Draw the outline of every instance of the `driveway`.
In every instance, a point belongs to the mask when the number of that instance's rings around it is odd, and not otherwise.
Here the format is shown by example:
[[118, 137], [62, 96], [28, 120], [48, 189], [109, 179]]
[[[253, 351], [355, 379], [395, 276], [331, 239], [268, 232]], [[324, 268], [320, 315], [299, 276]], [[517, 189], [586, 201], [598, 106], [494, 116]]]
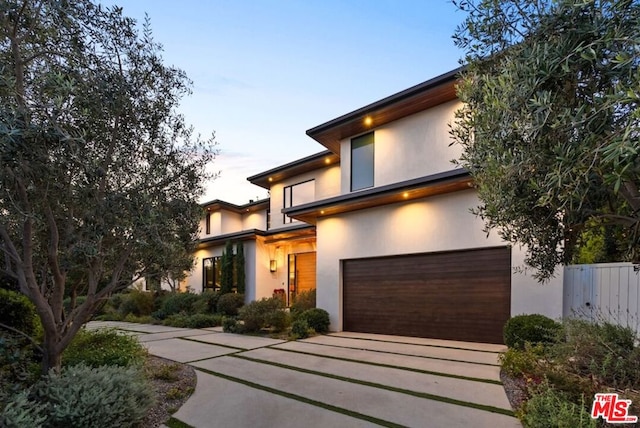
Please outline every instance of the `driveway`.
[[196, 428], [223, 427], [379, 427], [521, 427], [519, 421], [514, 417], [499, 378], [498, 354], [506, 348], [498, 345], [458, 342], [418, 338], [341, 332], [290, 342], [260, 337], [223, 333], [220, 328], [200, 329], [196, 330], [118, 322], [90, 322], [89, 328], [115, 327], [137, 336], [151, 354], [192, 365], [197, 373], [197, 390], [173, 417]]

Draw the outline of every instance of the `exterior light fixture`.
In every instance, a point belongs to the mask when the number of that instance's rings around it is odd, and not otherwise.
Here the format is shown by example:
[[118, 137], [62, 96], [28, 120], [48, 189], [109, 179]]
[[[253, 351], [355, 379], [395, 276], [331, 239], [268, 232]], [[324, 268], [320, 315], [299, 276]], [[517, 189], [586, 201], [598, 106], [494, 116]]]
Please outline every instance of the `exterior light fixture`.
[[408, 192], [404, 192], [403, 195], [404, 198], [408, 198], [409, 197], [409, 193]]
[[272, 273], [277, 271], [277, 260], [273, 259], [271, 260], [270, 261], [270, 272], [272, 272]]
[[272, 182], [273, 180], [272, 176], [271, 178], [270, 176], [268, 179], [269, 182]]
[[325, 158], [325, 164], [330, 164], [330, 162], [331, 162], [329, 158]]
[[324, 214], [325, 212], [326, 211], [322, 210], [321, 209], [320, 214]]
[[371, 117], [370, 116], [366, 116], [364, 120], [364, 124], [367, 126], [371, 126], [373, 121]]

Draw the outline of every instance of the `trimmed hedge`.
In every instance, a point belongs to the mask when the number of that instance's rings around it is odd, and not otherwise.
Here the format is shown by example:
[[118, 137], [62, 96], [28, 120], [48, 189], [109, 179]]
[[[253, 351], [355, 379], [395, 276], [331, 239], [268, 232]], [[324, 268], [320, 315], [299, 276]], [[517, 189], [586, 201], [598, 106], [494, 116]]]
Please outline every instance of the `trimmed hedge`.
[[325, 333], [329, 330], [330, 320], [328, 312], [322, 309], [317, 308], [313, 308], [307, 310], [303, 312], [298, 316], [297, 320], [304, 321], [307, 323], [308, 327], [312, 329], [318, 333]]
[[217, 312], [224, 315], [230, 316], [234, 316], [238, 315], [238, 311], [244, 304], [244, 294], [228, 293], [220, 296], [217, 302]]
[[504, 327], [504, 342], [509, 348], [524, 349], [526, 341], [533, 345], [542, 344], [548, 344], [556, 342], [562, 329], [562, 325], [552, 319], [540, 314], [531, 314], [527, 315], [520, 315], [510, 318], [506, 323]]

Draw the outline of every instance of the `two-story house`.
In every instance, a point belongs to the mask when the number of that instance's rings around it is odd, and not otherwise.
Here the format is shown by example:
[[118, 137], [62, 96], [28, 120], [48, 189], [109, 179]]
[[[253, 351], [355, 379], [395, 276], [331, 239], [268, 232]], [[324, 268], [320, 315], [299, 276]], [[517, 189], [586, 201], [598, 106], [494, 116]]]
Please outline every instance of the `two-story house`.
[[[270, 191], [270, 200], [235, 207], [218, 201], [205, 205], [208, 219], [215, 218], [201, 241], [199, 266], [220, 253], [226, 239], [246, 241], [248, 301], [270, 295], [277, 289], [283, 289], [290, 300], [300, 290], [316, 287], [317, 306], [330, 312], [332, 330], [380, 333], [470, 341], [502, 342], [502, 326], [510, 316], [523, 313], [539, 313], [558, 318], [562, 313], [562, 271], [547, 284], [542, 285], [518, 267], [524, 267], [524, 250], [506, 243], [494, 231], [487, 236], [482, 221], [469, 211], [480, 204], [469, 173], [450, 162], [460, 156], [460, 147], [451, 143], [449, 127], [460, 104], [454, 92], [458, 69], [447, 73], [308, 130], [307, 134], [325, 147], [326, 151], [250, 177], [249, 181]], [[202, 289], [205, 279], [196, 270], [191, 281], [193, 289]], [[249, 221], [253, 214], [261, 220]]]

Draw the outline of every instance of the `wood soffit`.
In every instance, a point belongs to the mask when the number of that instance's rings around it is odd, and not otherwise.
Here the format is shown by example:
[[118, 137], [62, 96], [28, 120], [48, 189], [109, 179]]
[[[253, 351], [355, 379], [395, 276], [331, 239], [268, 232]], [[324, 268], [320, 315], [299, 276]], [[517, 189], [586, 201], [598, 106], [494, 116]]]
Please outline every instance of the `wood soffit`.
[[460, 68], [450, 72], [369, 105], [320, 125], [307, 131], [308, 135], [334, 153], [339, 154], [340, 150], [340, 140], [360, 134], [394, 121], [456, 99], [456, 85]]
[[318, 218], [331, 216], [344, 213], [385, 205], [409, 201], [473, 188], [473, 180], [466, 170], [456, 170], [435, 175], [379, 188], [375, 188], [323, 200], [283, 210], [286, 215], [309, 224], [316, 224]]

